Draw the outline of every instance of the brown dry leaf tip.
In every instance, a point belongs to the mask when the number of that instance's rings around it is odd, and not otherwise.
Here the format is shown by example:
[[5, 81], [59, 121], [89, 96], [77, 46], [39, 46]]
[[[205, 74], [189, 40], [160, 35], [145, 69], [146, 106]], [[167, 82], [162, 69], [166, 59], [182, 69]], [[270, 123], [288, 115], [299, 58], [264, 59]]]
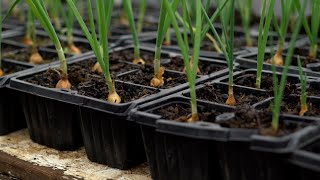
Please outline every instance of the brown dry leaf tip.
[[127, 26], [129, 26], [129, 22], [127, 17], [125, 15], [121, 15], [119, 20], [120, 22], [120, 24]]
[[153, 87], [162, 87], [164, 84], [164, 80], [163, 75], [165, 71], [165, 68], [163, 67], [161, 67], [159, 73], [152, 78], [150, 85]]
[[194, 122], [199, 121], [199, 115], [197, 114], [192, 114], [192, 116], [186, 121], [190, 123]]
[[171, 44], [171, 41], [165, 41], [164, 40], [163, 45], [168, 46], [172, 45]]
[[227, 105], [231, 106], [235, 106], [236, 105], [236, 101], [234, 95], [235, 94], [229, 94], [228, 98], [226, 102]]
[[0, 77], [4, 76], [5, 73], [4, 72], [0, 67]]
[[300, 116], [304, 116], [304, 115], [308, 110], [308, 106], [303, 104], [301, 104], [301, 108], [299, 114]]
[[29, 59], [29, 63], [34, 64], [42, 64], [43, 62], [43, 58], [42, 57], [37, 50], [35, 51], [33, 51]]
[[283, 66], [284, 64], [283, 58], [282, 56], [282, 52], [280, 51], [278, 51], [271, 59], [267, 60], [267, 63], [276, 65], [277, 66]]
[[108, 95], [107, 100], [107, 101], [111, 103], [120, 104], [121, 102], [121, 98], [115, 90], [113, 92]]
[[72, 53], [76, 55], [80, 55], [82, 53], [80, 49], [73, 44], [75, 43], [73, 43], [69, 45], [69, 51]]
[[138, 64], [145, 65], [145, 61], [140, 57], [138, 58], [136, 58], [133, 60], [133, 64]]
[[71, 89], [71, 84], [68, 79], [67, 77], [61, 77], [61, 78], [56, 85], [56, 88], [63, 89]]
[[23, 41], [25, 45], [30, 46], [34, 45], [33, 44], [33, 40], [30, 38], [26, 38], [28, 37], [24, 38], [24, 41]]
[[94, 66], [92, 67], [92, 71], [95, 72], [99, 73], [103, 73], [102, 69], [99, 63], [100, 62], [96, 62]]
[[[193, 69], [193, 64], [194, 66], [193, 62], [193, 60], [191, 57], [190, 59], [190, 68]], [[200, 69], [199, 68], [198, 66], [197, 69], [197, 74], [200, 75], [201, 73]], [[183, 72], [186, 73], [186, 67], [184, 67]]]

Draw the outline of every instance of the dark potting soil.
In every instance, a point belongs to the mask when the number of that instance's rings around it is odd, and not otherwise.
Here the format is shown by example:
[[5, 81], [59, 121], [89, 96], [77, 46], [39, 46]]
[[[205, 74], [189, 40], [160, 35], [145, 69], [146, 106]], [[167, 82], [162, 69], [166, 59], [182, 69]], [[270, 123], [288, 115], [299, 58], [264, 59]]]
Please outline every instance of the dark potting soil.
[[[284, 113], [294, 115], [299, 115], [301, 103], [300, 102], [300, 98], [298, 97], [292, 98], [294, 97], [287, 97], [289, 98], [284, 98], [281, 105], [281, 112]], [[320, 104], [311, 102], [310, 100], [307, 100], [308, 110], [304, 115], [305, 116], [320, 117]], [[264, 109], [267, 110], [267, 111], [272, 112], [272, 108], [270, 104], [270, 106]]]
[[[159, 108], [152, 112], [158, 115], [161, 115], [163, 119], [173, 120], [181, 122], [185, 122], [190, 117], [191, 113], [191, 109], [190, 104], [175, 103], [170, 105]], [[200, 121], [213, 122], [215, 121], [215, 118], [216, 116], [221, 114], [221, 112], [217, 112], [213, 109], [209, 111], [199, 109], [199, 115]]]
[[[237, 75], [239, 76], [234, 77], [234, 84], [247, 87], [256, 88], [255, 82], [256, 84], [256, 74], [246, 73], [248, 74]], [[273, 93], [273, 79], [272, 74], [267, 74], [263, 73], [261, 79], [261, 89], [263, 89], [268, 91], [271, 93]], [[292, 77], [287, 77], [287, 80], [284, 95], [289, 94], [287, 95], [293, 94], [297, 91], [297, 87], [296, 84], [298, 84], [300, 80]], [[279, 82], [281, 81], [281, 76], [279, 75], [277, 75]]]
[[[172, 57], [167, 56], [169, 55], [162, 55], [161, 57], [162, 61], [161, 65], [165, 67], [166, 70], [172, 70], [180, 72], [184, 72], [184, 65], [182, 57], [178, 56]], [[225, 65], [218, 65], [211, 63], [207, 61], [199, 61], [200, 76], [201, 75], [207, 75], [227, 68], [227, 66]], [[110, 53], [110, 58], [116, 60], [120, 60], [130, 62], [132, 62], [134, 58], [133, 50], [122, 50], [124, 51], [119, 51], [112, 53]], [[146, 63], [146, 67], [149, 66], [153, 66], [154, 57], [154, 53], [152, 52], [144, 51], [140, 51], [142, 59], [144, 59]]]
[[[41, 46], [39, 47], [47, 45], [52, 44], [52, 42], [50, 38], [46, 36], [38, 35], [36, 37], [37, 42], [36, 42], [38, 46]], [[15, 36], [17, 37], [8, 38], [8, 40], [14, 41], [19, 43], [24, 44], [25, 36]]]
[[[103, 100], [107, 99], [106, 98], [108, 93], [106, 83], [104, 78], [102, 74], [92, 72], [91, 69], [95, 61], [91, 60], [92, 61], [84, 61], [73, 64], [68, 66], [68, 72], [69, 80], [72, 85], [72, 90], [76, 90], [79, 94]], [[119, 82], [115, 82], [116, 86], [117, 92], [121, 98], [123, 103], [128, 102], [154, 94], [158, 92], [158, 90], [154, 90], [141, 87], [134, 86]], [[60, 79], [60, 77], [57, 70], [53, 69], [48, 69], [47, 71], [37, 74], [32, 77], [26, 79], [26, 81], [34, 84], [43, 86], [51, 88], [54, 88], [57, 83]]]
[[2, 56], [4, 56], [6, 54], [12, 52], [10, 51], [14, 51], [18, 49], [22, 49], [22, 47], [11, 45], [9, 44], [3, 43], [1, 44], [1, 48]]
[[[32, 52], [32, 48], [25, 48], [20, 50], [14, 51], [10, 51], [12, 52], [7, 53], [3, 56], [5, 59], [9, 59], [24, 62], [29, 62], [29, 60], [31, 56]], [[50, 53], [45, 52], [47, 51], [38, 51], [41, 56], [42, 56], [43, 60], [43, 64], [52, 63], [50, 62], [57, 61], [58, 59], [58, 55], [56, 54], [57, 55]]]
[[[206, 75], [214, 73], [227, 68], [227, 65], [218, 65], [213, 63], [215, 62], [203, 61], [200, 60], [198, 64], [198, 67], [200, 71], [199, 75]], [[180, 72], [184, 72], [185, 70], [185, 68], [182, 57], [176, 56], [178, 57], [171, 57], [171, 59], [170, 63], [164, 64], [162, 65], [167, 69], [174, 70]]]
[[[129, 82], [146, 86], [150, 86], [150, 82], [151, 80], [154, 76], [153, 72], [153, 68], [149, 66], [142, 66], [144, 67], [140, 67], [140, 69], [134, 72], [120, 76], [119, 77], [120, 80], [127, 82]], [[179, 85], [187, 82], [187, 78], [185, 74], [182, 74], [165, 71], [165, 72], [163, 76], [164, 80], [164, 86], [160, 88], [164, 89], [168, 89]]]
[[[222, 127], [231, 128], [254, 129], [258, 129], [260, 134], [270, 136], [281, 136], [289, 134], [294, 132], [304, 127], [303, 125], [294, 123], [286, 123], [280, 122], [279, 129], [277, 132], [273, 132], [270, 127], [271, 125], [272, 114], [267, 111], [260, 111], [254, 109], [248, 105], [244, 105], [236, 108], [235, 113], [235, 118], [227, 121], [215, 122], [216, 116], [221, 114], [221, 112], [217, 112], [213, 109], [207, 110], [203, 110], [199, 109], [199, 117], [200, 121], [212, 122], [221, 125]], [[191, 109], [190, 104], [179, 104], [175, 103], [170, 105], [165, 106], [152, 111], [154, 114], [161, 115], [163, 119], [165, 119], [177, 121], [184, 122], [190, 117]]]
[[[82, 53], [84, 53], [90, 51], [91, 51], [91, 47], [90, 44], [80, 43], [76, 42], [74, 43], [76, 47], [80, 49]], [[66, 41], [62, 41], [61, 44], [62, 42], [62, 47], [64, 48], [64, 52], [67, 53], [72, 54], [68, 49], [68, 47], [66, 46], [68, 46]], [[51, 46], [47, 46], [46, 48], [55, 49], [55, 46], [53, 45], [49, 45]]]
[[272, 115], [268, 110], [257, 110], [247, 105], [243, 105], [245, 106], [237, 107], [236, 109], [234, 118], [230, 120], [217, 123], [224, 127], [233, 128], [254, 129], [258, 129], [260, 134], [268, 136], [282, 136], [293, 133], [294, 132], [304, 127], [305, 127], [305, 125], [296, 123], [285, 123], [282, 121], [279, 122], [279, 128], [277, 132], [273, 131], [271, 127]]
[[6, 75], [10, 74], [24, 70], [28, 69], [27, 68], [23, 66], [15, 64], [10, 63], [2, 62], [2, 67], [5, 74]]
[[[206, 84], [205, 87], [196, 90], [197, 98], [198, 99], [204, 100], [217, 103], [224, 104], [227, 100], [228, 96], [228, 92], [227, 88], [223, 89], [219, 88], [217, 85], [213, 84]], [[253, 94], [245, 93], [241, 91], [236, 91], [235, 89], [234, 94], [235, 92], [235, 98], [237, 102], [237, 106], [241, 105], [246, 104], [252, 105], [262, 101], [268, 98], [270, 96], [264, 95], [265, 96], [260, 96], [256, 94]], [[185, 95], [189, 96], [191, 95], [187, 94]]]

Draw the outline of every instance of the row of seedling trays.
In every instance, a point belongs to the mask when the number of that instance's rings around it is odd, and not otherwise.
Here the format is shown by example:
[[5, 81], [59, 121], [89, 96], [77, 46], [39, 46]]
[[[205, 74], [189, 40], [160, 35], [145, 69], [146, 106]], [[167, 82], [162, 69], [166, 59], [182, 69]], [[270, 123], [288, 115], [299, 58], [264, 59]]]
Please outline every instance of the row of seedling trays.
[[[304, 16], [308, 1], [282, 0], [282, 17], [279, 21], [274, 15], [275, 0], [263, 1], [260, 22], [252, 23], [251, 0], [242, 1], [238, 0], [216, 1], [217, 7], [212, 9], [209, 2], [178, 0], [162, 0], [159, 6], [148, 11], [147, 1], [140, 1], [137, 14], [130, 0], [124, 0], [120, 10], [114, 11], [114, 2], [99, 0], [92, 2], [68, 0], [64, 1], [50, 1], [26, 0], [0, 11], [5, 17], [2, 26], [0, 76], [0, 134], [4, 135], [27, 127], [31, 138], [35, 142], [59, 150], [75, 150], [84, 145], [89, 160], [117, 168], [127, 170], [148, 160], [152, 179], [220, 179], [231, 180], [320, 179], [320, 127], [319, 123], [320, 109], [320, 69], [318, 43], [320, 11], [320, 1], [312, 0], [310, 21]], [[242, 24], [235, 26], [239, 15]], [[25, 17], [26, 24], [20, 22]], [[13, 12], [21, 14], [15, 17]]]

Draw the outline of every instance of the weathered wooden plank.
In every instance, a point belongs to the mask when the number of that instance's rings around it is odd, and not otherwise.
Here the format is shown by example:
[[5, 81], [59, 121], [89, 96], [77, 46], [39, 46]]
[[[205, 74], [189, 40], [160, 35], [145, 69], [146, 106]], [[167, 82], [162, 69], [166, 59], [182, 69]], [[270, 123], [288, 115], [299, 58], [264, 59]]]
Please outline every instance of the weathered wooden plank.
[[1, 151], [0, 152], [0, 172], [4, 174], [8, 174], [23, 180], [39, 180], [43, 179], [54, 180], [62, 180], [60, 179], [69, 180], [76, 180], [79, 179], [72, 176], [64, 175], [64, 174], [62, 170], [55, 170], [51, 168], [35, 165], [29, 162], [24, 161], [10, 155]]

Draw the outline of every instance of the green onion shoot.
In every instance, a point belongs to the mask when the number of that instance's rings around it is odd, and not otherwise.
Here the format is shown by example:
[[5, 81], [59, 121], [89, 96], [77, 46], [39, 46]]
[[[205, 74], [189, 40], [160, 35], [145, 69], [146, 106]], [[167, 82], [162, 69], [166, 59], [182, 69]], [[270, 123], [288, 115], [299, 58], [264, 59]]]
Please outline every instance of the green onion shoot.
[[[96, 28], [94, 22], [93, 8], [92, 5], [91, 0], [87, 0], [88, 11], [91, 31], [91, 34], [88, 28], [80, 14], [73, 0], [67, 0], [68, 4], [86, 36], [90, 44], [90, 45], [94, 52], [98, 61], [99, 68], [101, 68], [103, 74], [106, 81], [106, 84], [108, 88], [108, 95], [106, 100], [111, 103], [119, 104], [121, 101], [121, 97], [117, 94], [114, 82], [111, 77], [109, 66], [109, 60], [108, 37], [108, 29], [110, 29], [110, 25], [112, 12], [114, 4], [114, 0], [104, 1], [106, 0], [95, 0], [95, 7], [97, 11], [97, 15], [99, 34], [99, 40], [97, 37]], [[96, 71], [97, 64], [93, 67], [93, 71]]]
[[129, 25], [130, 27], [133, 38], [134, 44], [134, 55], [133, 64], [145, 64], [145, 61], [141, 58], [140, 53], [140, 47], [137, 30], [136, 31], [134, 17], [132, 8], [132, 4], [131, 0], [123, 0], [124, 6], [125, 11], [128, 16]]
[[299, 73], [301, 86], [301, 90], [300, 105], [300, 110], [299, 114], [300, 116], [304, 116], [304, 114], [308, 111], [307, 98], [307, 78], [305, 74], [304, 75], [303, 70], [302, 68], [300, 56], [298, 56], [298, 61]]
[[57, 4], [59, 4], [62, 10], [62, 14], [61, 12], [64, 21], [66, 25], [67, 33], [66, 31], [67, 37], [67, 52], [70, 53], [77, 55], [81, 54], [82, 53], [80, 49], [79, 48], [75, 46], [73, 39], [74, 39], [73, 36], [74, 17], [74, 16], [72, 12], [68, 7], [67, 12], [66, 14], [65, 12], [61, 5], [61, 2], [57, 2]]
[[252, 47], [253, 45], [253, 44], [250, 32], [250, 27], [252, 12], [252, 0], [238, 0], [236, 1], [240, 12], [242, 23], [243, 29], [245, 34], [246, 44], [247, 47]]
[[[280, 26], [278, 23], [276, 18], [274, 16], [273, 21], [273, 23], [275, 28], [278, 33], [279, 38], [278, 43], [278, 48], [273, 58], [271, 60], [275, 62], [271, 62], [277, 66], [283, 66], [284, 62], [283, 61], [283, 57], [284, 46], [291, 18], [292, 10], [294, 6], [294, 1], [292, 0], [281, 0], [281, 17]], [[270, 59], [268, 62], [270, 63]]]
[[273, 15], [274, 14], [274, 10], [275, 0], [270, 0], [269, 3], [269, 7], [267, 10], [267, 0], [264, 0], [262, 6], [262, 13], [259, 25], [259, 29], [258, 46], [257, 65], [256, 84], [256, 88], [260, 89], [261, 87], [261, 83], [262, 71], [264, 60], [266, 46], [267, 44], [268, 36]]
[[45, 30], [48, 34], [50, 38], [53, 42], [56, 48], [60, 62], [60, 67], [61, 71], [60, 75], [60, 79], [57, 84], [55, 88], [71, 89], [71, 85], [68, 79], [67, 66], [65, 55], [62, 47], [56, 32], [55, 31], [53, 25], [52, 25], [47, 11], [43, 3], [43, 2], [36, 0], [26, 0], [27, 3], [29, 7], [38, 19]]
[[[282, 74], [280, 84], [279, 86], [274, 86], [274, 94], [275, 92], [274, 104], [272, 112], [273, 112], [272, 117], [272, 128], [273, 132], [277, 132], [279, 128], [279, 120], [280, 114], [281, 104], [283, 97], [284, 90], [286, 85], [287, 76], [291, 63], [293, 56], [296, 41], [301, 28], [307, 1], [304, 1], [303, 6], [303, 8], [300, 8], [298, 21], [297, 22], [295, 26], [293, 34], [290, 42], [290, 46], [285, 60], [285, 65]], [[274, 81], [278, 81], [276, 80], [274, 79]], [[274, 63], [273, 66], [275, 65]]]

